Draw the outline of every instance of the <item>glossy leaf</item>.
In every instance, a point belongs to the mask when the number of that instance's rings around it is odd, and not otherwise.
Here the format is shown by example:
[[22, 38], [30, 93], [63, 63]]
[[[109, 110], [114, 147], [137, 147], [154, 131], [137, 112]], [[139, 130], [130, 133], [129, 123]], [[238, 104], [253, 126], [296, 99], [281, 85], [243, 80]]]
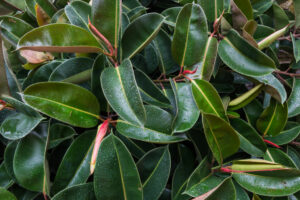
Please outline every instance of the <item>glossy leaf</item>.
[[[83, 53], [94, 52], [103, 52], [100, 45], [96, 39], [91, 33], [84, 29], [73, 25], [65, 24], [51, 24], [49, 25], [43, 26], [35, 29], [31, 31], [26, 34], [20, 39], [18, 43], [17, 48], [22, 50], [26, 49], [38, 51], [59, 52]], [[61, 34], [56, 34], [59, 32]], [[47, 38], [51, 38], [50, 40]], [[72, 38], [72, 40], [69, 39]]]
[[214, 1], [206, 0], [200, 0], [199, 3], [205, 12], [207, 19], [209, 22], [213, 22], [220, 16], [224, 9], [224, 0], [218, 0]]
[[279, 149], [275, 148], [269, 148], [266, 153], [264, 157], [264, 159], [272, 162], [280, 164], [284, 166], [292, 168], [296, 168], [296, 166], [295, 164], [289, 156], [285, 153]]
[[233, 178], [243, 187], [249, 191], [254, 192], [257, 194], [267, 196], [284, 196], [292, 194], [300, 189], [300, 172], [295, 169], [281, 169], [283, 170], [269, 171], [256, 172], [246, 173], [234, 173]]
[[204, 53], [203, 47], [205, 46], [207, 39], [207, 25], [206, 18], [204, 12], [200, 6], [196, 4], [186, 4], [182, 9], [177, 17], [175, 30], [172, 43], [172, 54], [175, 61], [181, 66], [190, 66], [200, 61], [201, 58]]
[[88, 30], [88, 16], [91, 16], [91, 7], [86, 3], [82, 1], [76, 1], [72, 2], [68, 5], [65, 8], [65, 13], [71, 23], [71, 24], [84, 28]]
[[287, 103], [288, 105], [288, 117], [293, 117], [298, 115], [299, 113], [300, 115], [300, 108], [299, 101], [297, 101], [298, 96], [299, 98], [300, 84], [300, 80], [298, 79], [294, 79], [293, 87], [292, 92], [289, 98]]
[[20, 38], [25, 34], [33, 29], [33, 27], [29, 24], [26, 22], [18, 18], [10, 16], [1, 16], [0, 18], [1, 24], [0, 22], [1, 32], [1, 36], [3, 37], [13, 45], [16, 46]]
[[223, 62], [229, 67], [233, 70], [244, 75], [253, 76], [261, 76], [266, 75], [274, 71], [275, 67], [273, 60], [257, 49], [251, 45], [238, 35], [238, 33], [232, 30], [226, 36], [220, 43], [218, 53]]
[[94, 192], [93, 184], [91, 183], [85, 183], [87, 184], [82, 184], [73, 186], [64, 190], [63, 190], [54, 196], [53, 196], [52, 200], [79, 200], [83, 199], [88, 200], [95, 200], [96, 198]]
[[8, 188], [14, 183], [13, 181], [8, 174], [4, 163], [3, 161], [0, 165], [0, 187], [4, 188]]
[[218, 48], [218, 43], [217, 39], [211, 36], [210, 36], [207, 41], [205, 48], [204, 53], [202, 60], [198, 64], [194, 65], [191, 69], [189, 68], [186, 69], [190, 69], [190, 71], [192, 71], [196, 70], [196, 72], [194, 74], [188, 75], [190, 78], [195, 79], [202, 79], [208, 81], [209, 81], [213, 73], [215, 64], [216, 63]]
[[194, 98], [199, 110], [204, 113], [213, 114], [227, 121], [228, 120], [220, 97], [216, 90], [209, 82], [202, 80], [193, 80], [192, 83], [192, 90]]
[[115, 49], [118, 47], [118, 43], [121, 26], [122, 1], [120, 0], [93, 0], [92, 3], [92, 21], [96, 28], [105, 36]]
[[57, 123], [52, 125], [51, 125], [49, 133], [49, 149], [53, 148], [61, 143], [66, 140], [71, 138], [76, 135], [76, 134], [75, 130], [71, 127], [63, 124]]
[[299, 27], [300, 25], [300, 1], [299, 0], [295, 0], [293, 1], [295, 12], [295, 17], [296, 23], [296, 27]]
[[151, 13], [140, 16], [132, 22], [130, 24], [125, 31], [122, 38], [122, 45], [123, 59], [130, 58], [131, 58], [143, 49], [146, 45], [150, 43], [152, 39], [156, 36], [159, 31], [164, 19], [164, 17], [159, 14], [154, 13]]
[[227, 122], [220, 118], [214, 115], [210, 114], [203, 114], [203, 126], [206, 139], [213, 154], [219, 164], [222, 164], [224, 159], [230, 156], [235, 153], [238, 149], [240, 145], [240, 142], [238, 134], [236, 132]]
[[57, 171], [52, 188], [51, 189], [53, 195], [64, 189], [79, 184], [86, 182], [90, 174], [90, 163], [94, 141], [95, 135], [95, 131], [88, 131], [77, 138], [71, 145], [68, 149], [64, 156], [62, 161]]
[[143, 189], [143, 195], [145, 200], [154, 200], [159, 198], [165, 188], [168, 181], [169, 176], [171, 168], [171, 159], [170, 154], [168, 148], [162, 148], [157, 148], [150, 151], [146, 154], [138, 161], [137, 166], [141, 178]]
[[162, 16], [163, 15], [167, 18], [164, 21], [164, 23], [170, 26], [175, 27], [176, 25], [176, 21], [179, 14], [182, 8], [183, 7], [172, 7], [167, 9], [162, 12]]
[[165, 111], [158, 107], [154, 106], [145, 106], [146, 110], [146, 116], [147, 121], [146, 121], [145, 125], [141, 126], [130, 123], [122, 120], [118, 120], [117, 126], [117, 130], [123, 135], [130, 138], [147, 142], [156, 143], [173, 143], [182, 141], [187, 139], [184, 135], [172, 135], [172, 129], [171, 131], [172, 126], [173, 118], [171, 114]]
[[266, 139], [278, 145], [283, 145], [287, 144], [295, 139], [299, 136], [300, 132], [300, 126], [297, 126], [290, 129], [282, 131], [277, 135], [273, 137], [266, 137]]
[[[91, 69], [93, 65], [93, 60], [88, 58], [71, 58], [62, 63], [54, 69], [49, 78], [49, 81], [59, 81], [68, 82], [74, 77], [77, 75], [87, 72], [88, 72], [86, 76], [91, 77]], [[83, 82], [86, 80], [78, 78], [77, 81], [78, 83]]]
[[8, 139], [13, 140], [21, 139], [31, 132], [43, 119], [43, 117], [37, 112], [33, 109], [27, 105], [13, 98], [6, 96], [2, 96], [2, 100], [3, 99], [8, 103], [15, 107], [18, 112], [16, 112], [13, 114], [7, 117], [0, 127], [0, 132], [2, 136]]
[[242, 149], [249, 154], [255, 156], [260, 157], [264, 155], [267, 149], [267, 147], [260, 135], [257, 132], [251, 125], [240, 119], [231, 119], [231, 124], [235, 129], [238, 133], [240, 140], [240, 148]]
[[130, 60], [125, 60], [119, 67], [113, 68], [111, 67], [104, 70], [101, 75], [101, 83], [104, 94], [110, 105], [115, 112], [123, 119], [131, 123], [138, 125], [144, 124], [145, 120], [146, 120], [145, 109], [143, 105], [141, 97], [138, 91], [137, 83], [136, 83], [132, 66]]
[[18, 141], [12, 141], [14, 142], [10, 142], [6, 147], [4, 154], [4, 163], [6, 170], [7, 174], [16, 182], [16, 180], [13, 167], [13, 162], [15, 153], [18, 143]]
[[0, 187], [0, 197], [1, 199], [10, 200], [17, 200], [17, 199], [14, 194], [5, 189]]
[[283, 105], [277, 102], [273, 98], [270, 103], [270, 106], [265, 109], [257, 121], [256, 126], [257, 128], [263, 136], [269, 135], [274, 136], [278, 135], [283, 129], [287, 121], [287, 112], [288, 112], [286, 103]]
[[135, 76], [137, 84], [138, 85], [141, 96], [144, 102], [154, 105], [164, 107], [169, 107], [170, 105], [170, 103], [168, 99], [164, 94], [154, 83], [145, 73], [139, 70], [137, 70], [133, 73], [135, 73]]
[[154, 37], [153, 43], [157, 51], [157, 52], [159, 59], [159, 68], [162, 74], [168, 75], [169, 74], [174, 72], [178, 70], [179, 67], [178, 66], [174, 60], [172, 56], [171, 49], [171, 40], [167, 33], [165, 31], [161, 30], [155, 38]]
[[13, 167], [16, 178], [19, 184], [23, 187], [29, 190], [34, 191], [41, 192], [43, 191], [44, 179], [46, 173], [48, 173], [43, 169], [45, 168], [44, 164], [45, 154], [45, 142], [38, 135], [30, 134], [19, 142], [16, 150], [13, 163]]
[[95, 170], [94, 177], [94, 187], [97, 200], [98, 199], [138, 199], [136, 200], [143, 199], [143, 191], [141, 182], [136, 165], [135, 165], [134, 161], [126, 147], [118, 138], [111, 134], [102, 141], [98, 154]]
[[33, 84], [24, 91], [24, 95], [23, 97], [26, 103], [43, 113], [54, 118], [72, 125], [80, 127], [86, 127], [86, 128], [95, 126], [98, 122], [99, 106], [97, 98], [93, 94], [87, 90], [81, 87], [71, 84], [67, 83], [53, 82], [43, 82], [41, 83]]
[[191, 86], [190, 84], [182, 83], [175, 83], [175, 95], [177, 99], [178, 107], [178, 112], [176, 118], [174, 122], [174, 132], [184, 132], [192, 128], [198, 120], [200, 112], [195, 102], [194, 101]]

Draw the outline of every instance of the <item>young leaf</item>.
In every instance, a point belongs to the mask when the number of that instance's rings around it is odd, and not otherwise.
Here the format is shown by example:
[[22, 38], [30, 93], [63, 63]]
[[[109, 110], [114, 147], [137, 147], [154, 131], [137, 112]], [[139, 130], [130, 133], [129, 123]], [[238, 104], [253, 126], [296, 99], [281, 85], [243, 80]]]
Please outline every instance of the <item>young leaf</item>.
[[97, 200], [98, 199], [124, 199], [122, 200], [130, 199], [143, 200], [143, 191], [141, 182], [136, 165], [135, 165], [134, 161], [126, 147], [118, 138], [111, 134], [103, 140], [99, 150], [97, 159], [96, 164], [94, 176], [94, 187]]
[[150, 200], [159, 199], [159, 197], [162, 193], [165, 188], [168, 181], [169, 176], [171, 168], [171, 159], [168, 147], [160, 147], [150, 151], [141, 158], [137, 163], [137, 167], [139, 171], [141, 178], [143, 188], [143, 192], [144, 200]]
[[186, 66], [190, 66], [200, 61], [201, 58], [204, 53], [204, 47], [206, 43], [208, 37], [207, 36], [208, 29], [206, 19], [204, 12], [200, 6], [196, 4], [186, 4], [182, 9], [177, 17], [175, 30], [172, 43], [172, 54], [174, 59], [181, 67]]
[[163, 23], [164, 19], [165, 18], [161, 15], [156, 13], [151, 13], [140, 16], [132, 22], [130, 24], [125, 31], [122, 38], [122, 47], [123, 59], [130, 58], [131, 58], [143, 49], [146, 45], [150, 43], [152, 39], [156, 36], [160, 29]]
[[277, 100], [272, 99], [269, 106], [262, 113], [257, 121], [256, 126], [263, 136], [269, 135], [274, 136], [278, 135], [283, 129], [284, 128], [287, 121], [287, 115], [288, 111], [287, 104], [283, 104], [283, 105], [276, 101]]
[[123, 119], [133, 124], [140, 125], [144, 124], [146, 119], [145, 109], [140, 95], [138, 89], [137, 84], [135, 79], [132, 65], [130, 60], [126, 60], [118, 67], [114, 68], [110, 67], [105, 69], [102, 73], [100, 78], [103, 92], [110, 105], [115, 112]]
[[203, 126], [206, 139], [213, 154], [219, 164], [222, 164], [224, 159], [230, 156], [235, 153], [238, 149], [240, 145], [240, 141], [237, 133], [236, 132], [227, 122], [220, 118], [214, 115], [210, 114], [203, 114]]
[[233, 70], [244, 75], [251, 76], [261, 76], [269, 74], [275, 70], [275, 65], [272, 59], [267, 56], [262, 52], [257, 49], [251, 45], [246, 41], [235, 31], [231, 30], [226, 36], [220, 43], [218, 51], [219, 56], [225, 64]]
[[119, 41], [119, 36], [121, 28], [121, 18], [122, 8], [121, 10], [122, 1], [120, 0], [93, 0], [92, 3], [92, 21], [96, 28], [105, 36], [115, 49], [119, 48], [118, 47]]
[[73, 84], [57, 82], [40, 82], [42, 83], [37, 83], [30, 86], [24, 91], [24, 95], [23, 97], [25, 102], [39, 111], [47, 115], [56, 119], [70, 124], [75, 126], [88, 128], [93, 127], [98, 123], [98, 116], [100, 108], [97, 98], [93, 94], [87, 90], [83, 88]]

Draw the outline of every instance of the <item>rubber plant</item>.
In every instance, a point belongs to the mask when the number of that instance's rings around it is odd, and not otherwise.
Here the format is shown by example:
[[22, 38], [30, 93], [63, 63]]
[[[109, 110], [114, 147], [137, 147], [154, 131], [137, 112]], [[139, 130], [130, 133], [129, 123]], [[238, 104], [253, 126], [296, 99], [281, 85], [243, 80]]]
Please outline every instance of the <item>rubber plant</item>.
[[69, 200], [219, 200], [295, 200], [300, 198], [300, 28], [300, 0], [104, 0], [1, 0], [0, 32], [1, 36], [0, 85], [0, 200], [32, 200], [36, 199]]

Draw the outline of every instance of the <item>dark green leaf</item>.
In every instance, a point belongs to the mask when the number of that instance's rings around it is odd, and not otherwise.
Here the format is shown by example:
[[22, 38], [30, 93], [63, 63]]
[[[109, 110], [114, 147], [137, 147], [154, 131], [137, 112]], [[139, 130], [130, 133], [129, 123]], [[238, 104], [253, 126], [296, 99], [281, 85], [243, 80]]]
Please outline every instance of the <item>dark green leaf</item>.
[[94, 186], [95, 192], [97, 199], [124, 199], [122, 200], [130, 199], [143, 200], [143, 191], [141, 182], [136, 165], [135, 165], [134, 161], [126, 147], [118, 138], [111, 134], [102, 141], [98, 154], [96, 164], [94, 176]]
[[168, 181], [169, 176], [171, 167], [171, 159], [169, 151], [167, 147], [160, 147], [162, 148], [157, 148], [150, 151], [146, 154], [138, 161], [137, 165], [141, 178], [143, 188], [143, 192], [144, 200], [154, 200], [159, 198], [165, 188]]
[[125, 121], [119, 120], [117, 124], [117, 130], [123, 135], [130, 138], [143, 141], [154, 143], [173, 143], [182, 141], [187, 139], [184, 135], [172, 135], [172, 126], [173, 118], [171, 114], [165, 111], [158, 107], [154, 106], [145, 106], [146, 110], [146, 116], [147, 121], [146, 121], [145, 125], [141, 126], [130, 123]]
[[0, 165], [0, 187], [4, 188], [8, 188], [14, 183], [13, 181], [8, 174], [4, 163], [3, 161]]
[[299, 100], [297, 100], [299, 96], [300, 90], [300, 79], [294, 79], [292, 92], [289, 98], [287, 103], [288, 105], [288, 117], [293, 117], [298, 115], [299, 113], [300, 115], [300, 107]]
[[224, 0], [218, 0], [214, 1], [206, 0], [200, 0], [199, 3], [205, 12], [207, 19], [209, 22], [213, 22], [220, 16], [224, 9]]
[[146, 119], [145, 110], [143, 105], [141, 97], [138, 90], [137, 84], [135, 80], [133, 69], [130, 60], [126, 60], [118, 67], [114, 68], [110, 67], [105, 69], [104, 70], [101, 75], [101, 83], [104, 94], [110, 105], [115, 112], [123, 119], [129, 122], [134, 124], [138, 124], [143, 125]]
[[95, 126], [98, 123], [99, 105], [97, 98], [89, 91], [81, 87], [77, 86], [73, 84], [57, 82], [43, 82], [34, 84], [27, 88], [24, 92], [24, 99], [26, 103], [27, 103], [41, 112], [61, 121], [68, 123], [75, 126], [83, 127], [87, 128]]
[[226, 36], [220, 43], [218, 53], [223, 62], [229, 67], [235, 71], [244, 75], [253, 76], [261, 76], [266, 75], [274, 71], [275, 67], [273, 60], [257, 49], [250, 44], [245, 40], [235, 31], [231, 30]]
[[3, 188], [0, 188], [0, 199], [7, 200], [17, 200], [17, 199], [14, 194]]
[[68, 149], [64, 156], [62, 161], [57, 171], [53, 185], [51, 189], [51, 194], [55, 194], [64, 189], [79, 184], [86, 182], [90, 174], [90, 165], [93, 146], [94, 145], [95, 131], [88, 131], [77, 138], [71, 145]]
[[73, 186], [64, 190], [63, 190], [57, 194], [51, 199], [53, 200], [92, 200], [96, 200], [96, 198], [94, 192], [93, 183], [85, 183], [87, 184], [82, 184]]
[[88, 30], [88, 17], [91, 16], [91, 6], [86, 3], [82, 1], [74, 1], [65, 7], [65, 13], [71, 23], [71, 24], [84, 28]]
[[175, 30], [172, 43], [172, 54], [174, 59], [181, 67], [186, 66], [190, 66], [200, 61], [204, 53], [204, 47], [206, 43], [207, 39], [207, 33], [208, 31], [206, 19], [204, 12], [200, 6], [196, 4], [186, 4], [182, 9], [177, 17]]
[[76, 134], [75, 130], [71, 127], [63, 124], [57, 123], [52, 125], [51, 124], [49, 135], [50, 133], [49, 140], [49, 146], [48, 148], [50, 149], [55, 147], [64, 141], [68, 139], [73, 138]]
[[282, 131], [277, 135], [273, 137], [266, 137], [266, 139], [278, 145], [283, 145], [287, 144], [295, 139], [299, 136], [300, 132], [300, 126], [297, 126], [290, 129]]
[[164, 18], [162, 15], [155, 13], [150, 13], [141, 16], [136, 19], [132, 22], [130, 24], [125, 31], [122, 38], [122, 47], [123, 59], [127, 58], [131, 58], [143, 49], [146, 45], [150, 43], [153, 38], [157, 35], [164, 20]]
[[279, 149], [272, 148], [268, 148], [268, 149], [264, 157], [264, 159], [272, 162], [280, 164], [284, 166], [292, 168], [296, 168], [296, 166], [295, 164], [289, 156], [285, 153]]

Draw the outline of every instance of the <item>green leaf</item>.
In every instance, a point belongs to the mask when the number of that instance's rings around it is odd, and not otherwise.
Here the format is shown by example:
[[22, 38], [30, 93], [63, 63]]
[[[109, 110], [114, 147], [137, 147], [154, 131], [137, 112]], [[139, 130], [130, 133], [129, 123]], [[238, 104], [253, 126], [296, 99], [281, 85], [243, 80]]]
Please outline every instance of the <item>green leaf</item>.
[[193, 171], [195, 162], [194, 158], [193, 151], [185, 145], [182, 144], [177, 146], [178, 152], [180, 157], [180, 161], [177, 166], [174, 172], [172, 180], [172, 189], [171, 194], [172, 200], [188, 200], [192, 198], [188, 195], [183, 193], [184, 192], [187, 185], [188, 179], [190, 175]]
[[297, 168], [295, 164], [289, 156], [285, 153], [279, 149], [273, 148], [268, 148], [268, 149], [265, 155], [264, 154], [264, 159], [272, 162], [280, 164], [287, 167], [293, 168]]
[[300, 91], [300, 80], [295, 78], [294, 79], [293, 84], [293, 88], [289, 98], [287, 102], [288, 106], [288, 117], [292, 117], [296, 116], [300, 114], [300, 104], [298, 99], [297, 101]]
[[289, 143], [298, 137], [300, 133], [300, 126], [297, 126], [290, 129], [286, 130], [285, 130], [281, 132], [277, 135], [273, 137], [266, 137], [264, 138], [278, 145], [284, 145]]
[[177, 99], [178, 107], [178, 112], [175, 120], [173, 130], [174, 128], [174, 132], [184, 132], [190, 129], [194, 126], [198, 119], [200, 114], [200, 112], [195, 102], [194, 103], [193, 94], [191, 88], [191, 84], [185, 83], [176, 83], [175, 81], [175, 95]]
[[77, 75], [88, 72], [87, 73], [87, 77], [91, 78], [91, 69], [93, 65], [94, 61], [92, 59], [88, 58], [72, 58], [65, 61], [55, 68], [51, 74], [49, 78], [49, 81], [57, 81], [68, 82], [73, 79], [73, 84], [75, 80], [76, 83], [86, 82], [86, 79], [80, 79], [78, 76], [76, 81], [74, 78]]
[[244, 111], [248, 122], [253, 126], [256, 126], [256, 122], [260, 115], [263, 111], [263, 106], [261, 104], [258, 100], [254, 100], [243, 108]]
[[54, 60], [30, 72], [28, 76], [26, 78], [23, 83], [23, 89], [27, 89], [25, 88], [35, 83], [42, 82], [46, 82], [48, 81], [51, 74], [55, 69], [58, 66], [63, 62], [55, 60]]
[[136, 125], [126, 121], [118, 120], [117, 126], [117, 130], [123, 135], [130, 138], [147, 142], [156, 143], [163, 143], [161, 144], [173, 143], [182, 141], [186, 139], [185, 135], [172, 135], [172, 129], [171, 131], [172, 126], [173, 118], [171, 114], [164, 110], [158, 107], [148, 105], [150, 106], [145, 106], [147, 119], [145, 125], [141, 126], [142, 125]]
[[73, 138], [76, 134], [75, 130], [71, 127], [60, 123], [56, 123], [52, 125], [51, 125], [49, 134], [49, 149], [53, 148], [57, 146], [64, 141], [68, 139]]
[[27, 105], [13, 98], [6, 96], [2, 96], [2, 99], [13, 106], [18, 112], [16, 112], [13, 114], [5, 118], [4, 122], [1, 124], [0, 128], [0, 132], [2, 136], [10, 140], [15, 140], [20, 139], [24, 137], [32, 131], [43, 119], [43, 117], [37, 112], [33, 109]]
[[172, 56], [171, 49], [171, 40], [168, 34], [163, 30], [161, 30], [155, 38], [154, 37], [153, 43], [157, 51], [157, 52], [159, 59], [159, 68], [162, 74], [168, 75], [178, 70], [178, 66], [174, 60]]
[[86, 3], [82, 1], [73, 1], [64, 8], [66, 16], [67, 16], [71, 24], [81, 27], [88, 30], [88, 17], [91, 16], [91, 6]]
[[97, 199], [137, 199], [135, 200], [143, 199], [143, 191], [141, 182], [136, 165], [135, 165], [134, 161], [126, 147], [118, 138], [111, 134], [102, 141], [98, 154], [96, 164], [94, 176], [94, 186], [95, 192]]
[[289, 157], [290, 158], [293, 160], [293, 164], [294, 162], [296, 166], [299, 170], [300, 168], [300, 155], [298, 151], [290, 146], [288, 146], [287, 149], [287, 154]]
[[15, 48], [20, 38], [25, 34], [33, 29], [33, 27], [29, 24], [21, 19], [15, 17], [9, 16], [1, 16], [0, 18], [1, 24], [0, 22], [1, 32], [1, 36], [6, 40], [11, 43]]
[[38, 135], [30, 134], [21, 140], [18, 144], [15, 154], [13, 163], [13, 167], [16, 178], [19, 184], [23, 187], [29, 190], [34, 191], [41, 192], [45, 189], [43, 188], [44, 184], [44, 178], [46, 173], [44, 164], [45, 156], [45, 142]]
[[208, 38], [207, 35], [208, 30], [207, 26], [206, 17], [203, 10], [199, 5], [195, 4], [186, 4], [182, 9], [179, 14], [176, 21], [176, 25], [173, 38], [172, 45], [172, 54], [175, 61], [181, 66], [190, 66], [200, 61], [204, 53], [204, 47]]
[[224, 0], [218, 0], [214, 1], [208, 0], [200, 0], [199, 3], [203, 9], [206, 15], [207, 19], [209, 22], [213, 22], [220, 16], [224, 9]]
[[0, 165], [0, 187], [5, 188], [9, 188], [14, 182], [10, 177], [7, 172], [5, 165], [5, 164], [3, 161]]
[[137, 84], [138, 85], [141, 96], [144, 102], [154, 105], [162, 107], [168, 107], [170, 106], [170, 102], [166, 96], [164, 94], [154, 83], [145, 73], [139, 70], [137, 70], [133, 73], [135, 73], [135, 76]]
[[290, 195], [300, 190], [300, 171], [295, 169], [286, 169], [282, 168], [284, 169], [273, 171], [263, 171], [259, 172], [233, 173], [233, 177], [241, 186], [249, 191], [260, 195], [267, 196], [285, 196]]
[[257, 132], [252, 126], [243, 120], [241, 119], [231, 119], [231, 124], [237, 132], [239, 136], [240, 140], [240, 148], [250, 155], [258, 157], [262, 157], [265, 153], [267, 149], [267, 147], [260, 135]]
[[93, 183], [85, 183], [87, 184], [82, 184], [76, 185], [61, 191], [52, 198], [52, 200], [91, 200], [96, 200], [96, 198], [94, 192]]
[[5, 189], [0, 187], [0, 199], [7, 200], [17, 200], [17, 199], [14, 194]]
[[60, 191], [64, 189], [78, 184], [85, 183], [90, 175], [90, 164], [93, 146], [94, 146], [95, 131], [92, 130], [80, 135], [71, 145], [68, 149], [63, 158], [57, 171], [51, 191], [52, 194], [56, 194]]
[[106, 67], [108, 67], [108, 62], [106, 58], [106, 56], [99, 54], [94, 61], [91, 74], [91, 89], [93, 93], [94, 93], [98, 100], [100, 105], [101, 105], [101, 110], [103, 111], [107, 111], [109, 106], [108, 105], [107, 100], [106, 100], [102, 90], [98, 88], [102, 88], [100, 78], [99, 78], [101, 74]]
[[234, 0], [234, 2], [241, 11], [247, 18], [249, 20], [253, 19], [253, 12], [250, 0]]
[[236, 153], [240, 146], [240, 142], [238, 134], [236, 132], [227, 122], [220, 118], [214, 115], [210, 114], [203, 114], [203, 126], [206, 139], [213, 154], [219, 164], [222, 164], [224, 159]]
[[264, 85], [263, 84], [259, 84], [240, 96], [229, 102], [229, 110], [237, 110], [244, 107], [245, 106], [255, 99], [260, 93], [263, 88]]
[[[97, 52], [103, 52], [98, 42], [94, 36], [89, 32], [83, 28], [68, 24], [50, 24], [34, 29], [23, 36], [19, 41], [17, 48], [20, 50], [28, 49], [37, 51], [60, 52], [80, 53]], [[72, 40], [69, 39], [72, 38]]]
[[40, 82], [42, 83], [37, 83], [30, 86], [24, 91], [24, 95], [23, 97], [26, 103], [43, 113], [58, 120], [68, 123], [75, 126], [87, 128], [93, 127], [98, 124], [99, 104], [97, 98], [93, 94], [87, 90], [83, 88], [73, 84], [57, 82]]
[[92, 22], [97, 29], [105, 36], [115, 49], [119, 48], [118, 47], [119, 36], [121, 27], [121, 18], [122, 8], [121, 10], [122, 1], [120, 0], [93, 0], [92, 3]]
[[296, 25], [294, 25], [298, 28], [300, 25], [300, 1], [298, 0], [293, 0], [293, 2], [295, 14]]
[[274, 136], [278, 135], [283, 129], [284, 128], [287, 121], [288, 108], [286, 103], [282, 105], [278, 102], [276, 100], [272, 99], [269, 106], [262, 113], [257, 121], [256, 126], [263, 136], [269, 135]]
[[183, 7], [170, 7], [172, 8], [168, 8], [162, 12], [162, 15], [166, 17], [166, 20], [165, 18], [164, 23], [170, 26], [175, 27], [176, 25], [176, 21], [179, 14], [182, 8]]
[[152, 150], [148, 152], [137, 162], [137, 168], [138, 168], [142, 183], [144, 200], [153, 200], [158, 199], [164, 190], [168, 181], [169, 176], [171, 168], [171, 159], [169, 151], [167, 147], [161, 147]]
[[287, 94], [285, 89], [281, 82], [273, 75], [272, 74], [268, 74], [268, 75], [252, 77], [253, 78], [260, 82], [265, 84], [264, 90], [269, 93], [272, 97], [283, 104], [286, 100], [287, 98]]
[[138, 125], [138, 124], [143, 125], [146, 119], [145, 110], [143, 105], [141, 97], [138, 90], [137, 84], [135, 80], [133, 69], [130, 60], [124, 60], [120, 66], [115, 68], [111, 67], [105, 69], [102, 73], [100, 78], [103, 92], [110, 105], [115, 112], [123, 119], [131, 123]]
[[196, 72], [194, 74], [188, 75], [187, 76], [193, 79], [201, 79], [209, 81], [213, 73], [215, 64], [216, 63], [218, 48], [218, 40], [214, 37], [210, 36], [207, 41], [205, 48], [204, 53], [202, 60], [191, 68], [186, 68], [189, 69], [191, 71], [195, 70], [197, 68]]
[[219, 95], [214, 87], [208, 82], [204, 80], [193, 80], [192, 82], [191, 80], [192, 86], [192, 90], [194, 98], [199, 110], [204, 113], [213, 114], [227, 121], [228, 121], [223, 104]]
[[146, 46], [150, 43], [152, 39], [156, 36], [160, 29], [163, 23], [164, 19], [165, 18], [161, 15], [156, 13], [151, 13], [140, 16], [132, 22], [130, 24], [125, 31], [122, 38], [122, 47], [123, 59], [130, 58], [131, 58], [139, 52]]
[[12, 142], [11, 142], [6, 146], [4, 154], [4, 162], [6, 170], [8, 174], [13, 180], [15, 183], [16, 181], [16, 180], [13, 167], [13, 162], [16, 149], [19, 141], [14, 141]]
[[229, 67], [233, 70], [244, 75], [251, 76], [261, 76], [269, 74], [275, 70], [275, 65], [272, 59], [254, 47], [245, 40], [235, 31], [231, 30], [221, 42], [219, 46], [218, 53], [223, 62]]

